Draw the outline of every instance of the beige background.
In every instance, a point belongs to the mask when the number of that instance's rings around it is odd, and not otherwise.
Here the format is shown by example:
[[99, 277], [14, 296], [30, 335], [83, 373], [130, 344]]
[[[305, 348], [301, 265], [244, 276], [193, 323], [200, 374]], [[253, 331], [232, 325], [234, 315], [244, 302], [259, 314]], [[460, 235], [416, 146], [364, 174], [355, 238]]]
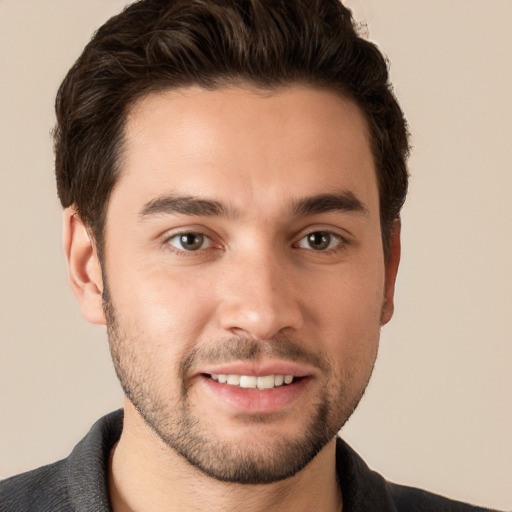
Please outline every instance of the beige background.
[[[367, 22], [372, 36], [390, 57], [396, 90], [411, 124], [415, 149], [410, 164], [412, 175], [410, 198], [404, 213], [403, 260], [398, 286], [396, 316], [384, 330], [375, 376], [364, 401], [343, 432], [345, 437], [366, 459], [369, 464], [393, 480], [430, 489], [460, 499], [512, 510], [512, 264], [512, 157], [512, 77], [512, 0], [351, 0], [359, 19]], [[60, 237], [60, 210], [55, 193], [49, 132], [53, 123], [53, 99], [59, 83], [96, 27], [125, 3], [121, 0], [0, 0], [0, 421], [0, 475], [4, 477], [65, 456], [98, 416], [121, 405], [121, 394], [112, 371], [103, 330], [84, 323], [68, 287]]]

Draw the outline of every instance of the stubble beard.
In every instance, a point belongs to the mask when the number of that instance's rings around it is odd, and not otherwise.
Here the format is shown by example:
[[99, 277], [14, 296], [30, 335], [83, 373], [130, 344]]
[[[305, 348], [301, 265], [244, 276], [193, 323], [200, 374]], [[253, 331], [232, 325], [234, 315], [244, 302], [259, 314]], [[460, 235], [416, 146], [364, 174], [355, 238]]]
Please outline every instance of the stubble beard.
[[[212, 345], [193, 352], [181, 362], [177, 371], [181, 389], [179, 397], [163, 396], [155, 383], [152, 369], [144, 356], [137, 353], [136, 346], [143, 346], [122, 330], [105, 286], [103, 301], [110, 349], [116, 373], [125, 394], [145, 422], [169, 448], [182, 457], [192, 466], [206, 475], [219, 481], [243, 484], [265, 484], [280, 481], [298, 473], [334, 438], [356, 408], [363, 395], [371, 375], [371, 371], [365, 384], [356, 394], [347, 392], [351, 378], [348, 369], [343, 379], [336, 379], [331, 367], [318, 352], [309, 352], [290, 339], [282, 338], [264, 344], [243, 338], [222, 340]], [[226, 439], [219, 439], [207, 431], [207, 421], [193, 413], [186, 381], [187, 369], [199, 361], [205, 362], [237, 360], [254, 360], [269, 355], [315, 363], [325, 377], [325, 392], [318, 399], [304, 424], [303, 432], [296, 439], [277, 434], [271, 442], [265, 435], [263, 443], [254, 435], [242, 443]], [[262, 428], [272, 419], [265, 415], [252, 415], [247, 419], [252, 425], [261, 424]]]

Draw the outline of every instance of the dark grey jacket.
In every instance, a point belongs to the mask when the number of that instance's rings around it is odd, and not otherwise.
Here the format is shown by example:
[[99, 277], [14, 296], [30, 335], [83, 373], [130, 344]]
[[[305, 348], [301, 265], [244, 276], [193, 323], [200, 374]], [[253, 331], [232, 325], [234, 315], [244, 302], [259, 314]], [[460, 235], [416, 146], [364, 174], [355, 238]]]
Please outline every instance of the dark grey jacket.
[[[0, 482], [0, 512], [107, 512], [112, 510], [109, 502], [107, 477], [109, 453], [121, 434], [123, 416], [122, 411], [117, 411], [100, 419], [66, 459], [7, 479]], [[343, 498], [345, 512], [475, 512], [487, 510], [451, 500], [421, 490], [389, 483], [377, 473], [371, 471], [359, 456], [339, 438], [337, 444], [337, 467]]]

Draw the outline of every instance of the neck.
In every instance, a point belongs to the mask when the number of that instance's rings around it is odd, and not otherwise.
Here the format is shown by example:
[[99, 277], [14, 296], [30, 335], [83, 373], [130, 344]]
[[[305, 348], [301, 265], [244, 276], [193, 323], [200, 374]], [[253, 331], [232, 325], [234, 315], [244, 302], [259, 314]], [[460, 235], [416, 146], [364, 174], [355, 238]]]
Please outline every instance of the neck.
[[247, 512], [299, 511], [339, 512], [342, 508], [341, 494], [336, 473], [335, 444], [334, 439], [302, 470], [291, 478], [270, 484], [252, 485], [222, 482], [205, 475], [164, 444], [132, 408], [131, 404], [125, 404], [125, 422], [120, 440], [114, 449], [109, 468], [109, 489], [114, 512], [158, 512], [178, 510], [219, 512], [229, 510], [243, 510]]

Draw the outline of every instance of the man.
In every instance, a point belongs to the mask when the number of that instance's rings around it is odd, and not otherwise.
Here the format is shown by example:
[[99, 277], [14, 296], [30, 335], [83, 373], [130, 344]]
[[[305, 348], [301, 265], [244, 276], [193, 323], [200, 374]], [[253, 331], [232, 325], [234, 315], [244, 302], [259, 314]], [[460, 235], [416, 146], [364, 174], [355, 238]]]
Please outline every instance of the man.
[[418, 490], [390, 484], [370, 469], [336, 434], [355, 409], [369, 381], [377, 352], [380, 328], [392, 317], [394, 284], [400, 256], [400, 213], [407, 187], [407, 132], [404, 118], [390, 90], [385, 62], [376, 48], [356, 35], [349, 11], [335, 0], [316, 2], [148, 0], [135, 3], [100, 29], [63, 82], [57, 99], [56, 166], [59, 196], [65, 209], [64, 237], [72, 287], [87, 321], [107, 325], [114, 365], [126, 396], [124, 411], [102, 418], [66, 460], [1, 483], [1, 510], [227, 510], [238, 506], [248, 510], [480, 510]]

